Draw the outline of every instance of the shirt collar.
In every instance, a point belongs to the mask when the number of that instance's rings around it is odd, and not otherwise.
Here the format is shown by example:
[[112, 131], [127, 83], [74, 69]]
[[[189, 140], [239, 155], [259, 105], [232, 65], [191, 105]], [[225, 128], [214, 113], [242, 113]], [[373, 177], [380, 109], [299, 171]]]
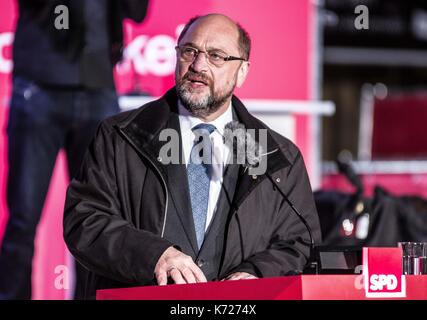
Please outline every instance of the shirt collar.
[[217, 131], [222, 135], [224, 134], [225, 127], [227, 123], [233, 121], [232, 108], [231, 101], [227, 109], [224, 113], [214, 120], [210, 122], [204, 122], [200, 119], [194, 116], [182, 105], [180, 101], [178, 101], [178, 109], [181, 128], [182, 131], [191, 130], [195, 126], [201, 123], [206, 123], [214, 125]]

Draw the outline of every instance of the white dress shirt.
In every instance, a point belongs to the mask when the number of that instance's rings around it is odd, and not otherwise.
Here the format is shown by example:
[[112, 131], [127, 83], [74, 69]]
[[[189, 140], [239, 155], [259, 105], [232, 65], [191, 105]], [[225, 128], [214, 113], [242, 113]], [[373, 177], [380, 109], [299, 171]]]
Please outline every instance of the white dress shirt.
[[[212, 145], [213, 154], [212, 155], [212, 175], [210, 183], [208, 209], [205, 230], [207, 230], [216, 210], [218, 199], [221, 191], [223, 174], [229, 153], [229, 148], [223, 143], [223, 137], [225, 125], [233, 120], [231, 103], [224, 113], [212, 122], [205, 122], [215, 126], [216, 130], [210, 134]], [[192, 130], [197, 125], [204, 122], [200, 119], [190, 114], [188, 110], [179, 103], [178, 102], [179, 118], [183, 150], [186, 166], [187, 166], [196, 137]]]

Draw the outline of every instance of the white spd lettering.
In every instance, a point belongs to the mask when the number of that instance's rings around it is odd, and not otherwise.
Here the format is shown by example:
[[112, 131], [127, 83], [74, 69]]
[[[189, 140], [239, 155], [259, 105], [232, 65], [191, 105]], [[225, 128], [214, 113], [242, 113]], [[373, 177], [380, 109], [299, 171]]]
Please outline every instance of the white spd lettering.
[[371, 275], [369, 280], [370, 286], [370, 290], [375, 291], [384, 290], [384, 286], [386, 289], [390, 291], [396, 289], [398, 284], [398, 281], [395, 275], [389, 274], [390, 275], [380, 274], [375, 274]]

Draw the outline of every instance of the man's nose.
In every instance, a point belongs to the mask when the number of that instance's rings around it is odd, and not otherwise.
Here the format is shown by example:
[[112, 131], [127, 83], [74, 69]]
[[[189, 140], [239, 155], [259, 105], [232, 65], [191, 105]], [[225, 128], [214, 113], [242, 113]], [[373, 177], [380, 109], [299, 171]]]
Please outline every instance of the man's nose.
[[208, 67], [207, 54], [203, 52], [199, 52], [198, 54], [192, 63], [192, 69], [194, 69], [194, 71], [199, 72], [206, 71]]

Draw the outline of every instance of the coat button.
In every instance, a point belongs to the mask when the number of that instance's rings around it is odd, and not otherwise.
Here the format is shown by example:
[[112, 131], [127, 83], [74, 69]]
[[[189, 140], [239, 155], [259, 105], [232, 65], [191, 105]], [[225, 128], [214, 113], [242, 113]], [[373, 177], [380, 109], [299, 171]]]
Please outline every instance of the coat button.
[[207, 263], [202, 259], [198, 259], [197, 261], [197, 265], [200, 269], [201, 268]]

